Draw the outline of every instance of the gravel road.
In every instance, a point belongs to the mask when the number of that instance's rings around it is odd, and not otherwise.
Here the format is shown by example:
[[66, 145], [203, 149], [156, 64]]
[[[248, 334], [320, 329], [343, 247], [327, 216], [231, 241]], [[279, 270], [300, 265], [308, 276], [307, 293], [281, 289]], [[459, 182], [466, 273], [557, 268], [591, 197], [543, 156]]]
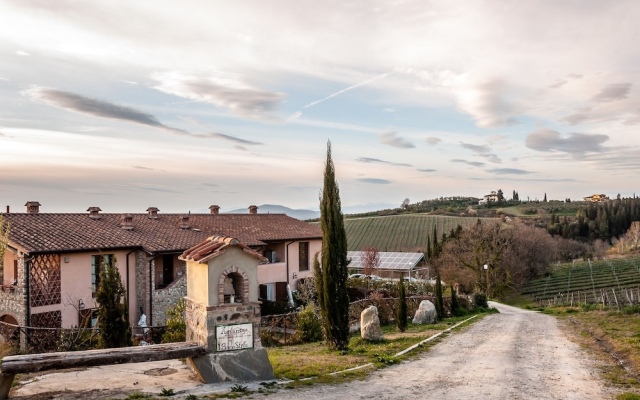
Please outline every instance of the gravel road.
[[[492, 303], [500, 312], [475, 323], [463, 332], [453, 334], [423, 354], [420, 358], [377, 371], [364, 381], [355, 381], [335, 386], [319, 385], [310, 388], [276, 393], [291, 399], [301, 399], [305, 400], [334, 398], [363, 399], [396, 399], [419, 398], [448, 399], [604, 399], [612, 397], [601, 382], [589, 359], [577, 345], [569, 341], [553, 317], [496, 303]], [[251, 396], [256, 399], [263, 397]]]
[[[490, 304], [501, 312], [490, 315], [459, 332], [453, 333], [415, 359], [377, 371], [365, 379], [337, 385], [315, 385], [311, 387], [291, 390], [281, 389], [267, 396], [253, 392], [249, 397], [253, 399], [381, 399], [605, 399], [614, 397], [601, 382], [592, 360], [574, 343], [569, 341], [553, 317], [496, 303]], [[172, 388], [183, 397], [188, 393], [200, 395], [226, 389], [220, 385], [205, 385], [196, 381], [188, 368], [176, 360], [165, 362], [133, 364], [95, 368], [72, 372], [63, 372], [40, 376], [13, 391], [11, 396], [17, 399], [86, 399], [125, 398], [126, 394], [136, 390], [148, 393], [159, 393], [162, 387]], [[252, 391], [258, 388], [257, 384], [250, 384]]]

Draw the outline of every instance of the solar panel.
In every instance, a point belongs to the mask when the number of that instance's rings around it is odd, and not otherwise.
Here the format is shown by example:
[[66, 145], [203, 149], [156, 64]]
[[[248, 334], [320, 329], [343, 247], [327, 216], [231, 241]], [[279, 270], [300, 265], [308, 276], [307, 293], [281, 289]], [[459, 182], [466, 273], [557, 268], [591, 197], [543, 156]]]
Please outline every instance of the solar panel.
[[[424, 257], [423, 253], [393, 252], [378, 252], [380, 262], [378, 268], [388, 270], [412, 270]], [[347, 258], [352, 260], [348, 266], [350, 268], [362, 269], [364, 266], [362, 261], [364, 252], [362, 251], [347, 251]]]

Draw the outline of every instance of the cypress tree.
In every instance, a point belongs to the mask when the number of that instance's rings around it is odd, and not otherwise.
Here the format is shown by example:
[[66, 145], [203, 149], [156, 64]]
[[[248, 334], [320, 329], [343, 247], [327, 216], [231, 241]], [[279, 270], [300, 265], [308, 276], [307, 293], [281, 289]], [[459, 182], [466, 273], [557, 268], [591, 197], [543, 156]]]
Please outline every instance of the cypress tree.
[[126, 291], [122, 282], [121, 276], [118, 270], [115, 257], [103, 257], [100, 273], [100, 282], [96, 294], [96, 300], [98, 304], [98, 325], [100, 332], [100, 343], [103, 348], [113, 348], [129, 346], [132, 344], [128, 310], [128, 305], [126, 301]]
[[436, 281], [435, 290], [436, 302], [435, 306], [436, 308], [437, 316], [439, 320], [444, 318], [444, 306], [442, 286], [440, 275], [438, 270], [436, 273]]
[[460, 307], [455, 290], [454, 289], [453, 285], [450, 286], [451, 292], [451, 313], [453, 316], [457, 316], [461, 315], [461, 311]]
[[400, 278], [399, 287], [399, 294], [398, 305], [396, 315], [396, 323], [397, 327], [400, 332], [404, 332], [407, 327], [407, 322], [408, 314], [406, 296], [406, 292], [403, 280], [404, 279]]
[[433, 235], [432, 233], [433, 239], [433, 257], [437, 257], [439, 254], [439, 247], [437, 233], [437, 225], [434, 224], [433, 231]]
[[322, 280], [321, 287], [323, 292], [320, 296], [320, 308], [328, 347], [340, 350], [346, 350], [348, 346], [349, 334], [349, 321], [348, 317], [349, 301], [346, 283], [348, 275], [347, 266], [348, 262], [347, 255], [347, 244], [338, 186], [335, 177], [335, 170], [331, 155], [331, 145], [330, 140], [327, 144], [327, 155], [324, 176], [324, 184], [320, 200], [320, 225], [323, 233], [321, 267], [321, 276]]

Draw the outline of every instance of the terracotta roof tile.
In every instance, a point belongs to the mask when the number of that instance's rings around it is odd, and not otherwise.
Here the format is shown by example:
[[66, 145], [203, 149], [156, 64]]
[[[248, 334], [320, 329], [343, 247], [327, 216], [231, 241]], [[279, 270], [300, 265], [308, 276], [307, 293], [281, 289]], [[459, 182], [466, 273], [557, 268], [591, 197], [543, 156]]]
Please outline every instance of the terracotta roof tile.
[[224, 253], [229, 247], [239, 247], [240, 249], [256, 258], [263, 263], [269, 261], [264, 257], [247, 246], [239, 242], [237, 239], [223, 236], [214, 236], [208, 238], [203, 242], [194, 246], [182, 253], [180, 259], [187, 261], [194, 261], [203, 263]]
[[79, 214], [45, 213], [32, 214], [24, 213], [10, 213], [2, 215], [11, 224], [9, 240], [29, 253], [37, 252], [65, 252], [83, 250], [109, 249], [139, 247], [148, 252], [171, 252], [182, 251], [202, 242], [210, 236], [227, 236], [235, 238], [247, 246], [259, 246], [271, 241], [299, 239], [317, 239], [323, 237], [319, 226], [281, 214], [189, 214], [189, 228], [180, 228], [179, 224], [184, 214], [158, 214], [157, 219], [149, 218], [148, 214], [130, 214], [133, 218], [133, 230], [126, 230], [121, 227], [121, 214], [100, 213], [100, 219], [93, 219], [86, 213]]

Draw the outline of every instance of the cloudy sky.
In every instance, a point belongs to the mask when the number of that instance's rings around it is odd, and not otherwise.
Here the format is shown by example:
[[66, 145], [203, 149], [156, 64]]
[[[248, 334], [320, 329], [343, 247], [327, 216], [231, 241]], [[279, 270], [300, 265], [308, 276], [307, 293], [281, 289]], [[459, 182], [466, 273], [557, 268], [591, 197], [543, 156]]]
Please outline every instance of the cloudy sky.
[[594, 193], [631, 196], [636, 192], [640, 157], [640, 4], [636, 1], [341, 1], [91, 1], [3, 0], [0, 6], [0, 205], [22, 212], [26, 200], [39, 200], [44, 212], [83, 212], [90, 206], [100, 206], [104, 212], [142, 212], [151, 205], [163, 212], [198, 212], [216, 203], [224, 210], [266, 203], [317, 210], [327, 143], [331, 140], [343, 207], [372, 203], [399, 206], [405, 197], [413, 201], [453, 195], [481, 197], [492, 190], [518, 191], [521, 199], [578, 199]]

